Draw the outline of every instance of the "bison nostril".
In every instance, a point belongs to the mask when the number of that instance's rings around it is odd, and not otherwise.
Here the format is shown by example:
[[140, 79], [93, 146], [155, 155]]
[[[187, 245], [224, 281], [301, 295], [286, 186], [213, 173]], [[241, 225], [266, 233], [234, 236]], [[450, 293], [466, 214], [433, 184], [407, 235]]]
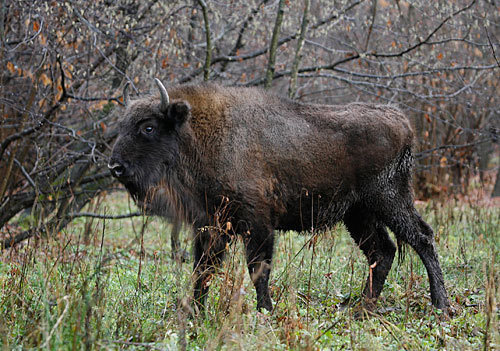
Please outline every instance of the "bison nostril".
[[109, 168], [112, 175], [116, 177], [118, 177], [122, 176], [125, 172], [125, 167], [118, 163], [111, 163], [113, 164], [108, 164], [108, 168]]

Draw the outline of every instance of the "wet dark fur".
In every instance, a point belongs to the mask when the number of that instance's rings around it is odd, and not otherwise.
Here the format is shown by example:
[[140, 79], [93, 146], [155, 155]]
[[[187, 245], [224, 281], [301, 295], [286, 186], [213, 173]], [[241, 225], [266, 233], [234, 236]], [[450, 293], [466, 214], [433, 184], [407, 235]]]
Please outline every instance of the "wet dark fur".
[[[430, 226], [424, 222], [413, 206], [411, 179], [413, 133], [407, 118], [394, 106], [355, 103], [343, 106], [301, 104], [259, 89], [223, 87], [211, 84], [179, 86], [169, 89], [170, 104], [166, 113], [159, 112], [160, 98], [155, 96], [131, 102], [120, 123], [120, 134], [113, 151], [112, 160], [123, 164], [128, 172], [121, 179], [136, 200], [154, 214], [172, 215], [192, 223], [197, 229], [194, 244], [195, 266], [195, 300], [202, 305], [208, 290], [207, 283], [215, 266], [222, 260], [230, 232], [243, 235], [246, 247], [248, 267], [257, 292], [257, 308], [272, 309], [268, 283], [273, 252], [274, 230], [296, 230], [325, 229], [342, 220], [353, 238], [366, 255], [370, 265], [375, 264], [371, 285], [367, 282], [364, 293], [367, 301], [376, 302], [394, 258], [396, 247], [388, 235], [386, 226], [394, 232], [399, 243], [406, 243], [416, 250], [428, 270], [432, 302], [436, 307], [444, 309], [449, 305]], [[149, 123], [156, 129], [153, 135], [144, 135], [140, 130]], [[216, 223], [219, 230], [212, 230]]]

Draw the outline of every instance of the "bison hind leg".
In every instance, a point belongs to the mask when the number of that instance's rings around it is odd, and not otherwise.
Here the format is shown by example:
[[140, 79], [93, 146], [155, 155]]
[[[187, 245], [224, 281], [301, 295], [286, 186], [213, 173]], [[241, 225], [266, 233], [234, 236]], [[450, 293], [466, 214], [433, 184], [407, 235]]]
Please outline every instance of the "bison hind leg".
[[197, 231], [194, 240], [194, 297], [195, 309], [199, 312], [203, 313], [211, 279], [213, 274], [223, 261], [225, 254], [226, 246], [230, 241], [230, 237], [225, 235], [219, 235], [219, 233], [202, 228]]
[[363, 293], [365, 300], [368, 305], [373, 306], [380, 295], [387, 276], [390, 270], [395, 256], [396, 246], [390, 237], [383, 223], [379, 221], [375, 215], [366, 207], [358, 204], [351, 207], [346, 213], [344, 217], [344, 223], [353, 239], [363, 252], [367, 258], [370, 267], [370, 271]]
[[408, 244], [416, 251], [426, 268], [429, 280], [432, 304], [437, 308], [446, 310], [449, 306], [446, 289], [445, 288], [443, 274], [439, 262], [434, 240], [434, 233], [432, 229], [421, 217], [411, 202], [402, 202], [397, 206], [387, 206], [392, 209], [386, 213], [384, 221], [395, 234], [398, 240]]
[[271, 268], [274, 243], [274, 233], [272, 229], [265, 225], [254, 224], [250, 230], [250, 234], [244, 237], [248, 270], [252, 281], [256, 290], [257, 298], [257, 310], [265, 309], [272, 312], [272, 302], [269, 291], [269, 280]]

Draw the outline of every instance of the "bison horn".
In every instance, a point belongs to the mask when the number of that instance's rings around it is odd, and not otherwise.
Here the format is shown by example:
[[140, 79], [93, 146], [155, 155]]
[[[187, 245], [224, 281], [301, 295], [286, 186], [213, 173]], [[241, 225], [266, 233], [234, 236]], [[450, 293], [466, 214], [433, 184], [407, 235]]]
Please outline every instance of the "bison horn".
[[165, 113], [167, 110], [169, 103], [169, 97], [166, 89], [162, 83], [158, 78], [155, 78], [155, 82], [158, 87], [158, 88], [160, 91], [161, 99], [160, 110]]
[[123, 102], [126, 108], [129, 105], [130, 101], [129, 95], [128, 92], [128, 88], [130, 84], [131, 83], [127, 82], [124, 87], [123, 90]]

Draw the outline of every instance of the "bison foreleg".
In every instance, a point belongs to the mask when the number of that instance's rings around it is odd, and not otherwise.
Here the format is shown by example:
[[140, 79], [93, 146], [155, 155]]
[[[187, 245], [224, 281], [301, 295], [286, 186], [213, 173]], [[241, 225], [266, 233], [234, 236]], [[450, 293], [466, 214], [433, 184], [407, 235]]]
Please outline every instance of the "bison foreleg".
[[203, 230], [204, 228], [198, 230], [194, 242], [194, 300], [196, 308], [201, 312], [204, 310], [205, 301], [207, 296], [211, 279], [215, 269], [222, 263], [226, 249], [226, 245], [229, 241], [229, 238], [219, 233], [213, 233], [209, 230]]
[[257, 298], [257, 309], [260, 310], [263, 308], [271, 312], [272, 308], [272, 303], [269, 292], [269, 279], [273, 252], [274, 238], [274, 234], [272, 230], [260, 228], [253, 228], [247, 235], [245, 239], [245, 244], [247, 261], [249, 273], [256, 290]]
[[432, 228], [417, 214], [415, 209], [414, 215], [415, 221], [419, 230], [415, 242], [410, 242], [410, 244], [415, 250], [423, 262], [428, 274], [429, 279], [432, 305], [440, 309], [446, 309], [450, 306], [444, 284], [444, 280], [441, 268], [438, 260], [438, 256], [434, 244], [434, 234]]
[[171, 255], [172, 259], [176, 260], [177, 259], [181, 259], [180, 245], [179, 238], [179, 234], [181, 230], [181, 224], [179, 220], [175, 219], [172, 221], [171, 238]]
[[375, 216], [366, 209], [354, 206], [345, 216], [344, 221], [348, 230], [355, 241], [367, 258], [370, 268], [370, 272], [363, 293], [367, 303], [373, 306], [380, 295], [383, 288], [384, 283], [392, 265], [396, 251], [396, 247], [382, 223], [378, 222]]

